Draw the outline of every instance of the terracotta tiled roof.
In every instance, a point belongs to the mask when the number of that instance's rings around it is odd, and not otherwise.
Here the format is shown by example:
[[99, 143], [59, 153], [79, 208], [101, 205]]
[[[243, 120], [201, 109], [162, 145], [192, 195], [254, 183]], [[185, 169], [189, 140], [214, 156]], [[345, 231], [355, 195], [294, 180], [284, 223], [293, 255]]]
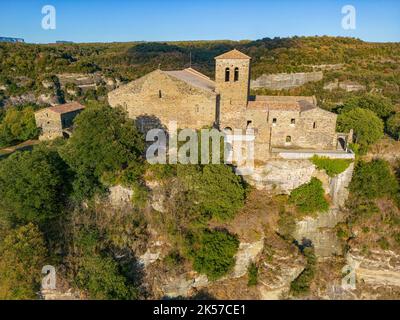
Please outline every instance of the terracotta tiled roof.
[[86, 107], [77, 102], [73, 102], [71, 103], [63, 104], [48, 108], [49, 111], [51, 111], [62, 114], [71, 112], [81, 110], [85, 108]]
[[313, 97], [305, 97], [283, 96], [256, 96], [254, 101], [249, 101], [247, 107], [249, 109], [279, 110], [286, 111], [298, 111], [300, 112], [317, 108]]
[[173, 71], [165, 71], [165, 73], [176, 78], [185, 82], [193, 86], [211, 91], [215, 91], [215, 82], [205, 75], [191, 68], [186, 68], [188, 69]]
[[248, 56], [241, 52], [236, 49], [232, 50], [216, 57], [214, 58], [217, 59], [250, 59], [252, 58]]

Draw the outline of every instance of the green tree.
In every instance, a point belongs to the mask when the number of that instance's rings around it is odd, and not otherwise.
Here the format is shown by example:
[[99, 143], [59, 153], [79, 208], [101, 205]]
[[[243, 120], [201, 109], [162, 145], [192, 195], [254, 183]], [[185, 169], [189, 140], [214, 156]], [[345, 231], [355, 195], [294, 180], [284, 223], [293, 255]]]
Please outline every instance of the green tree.
[[316, 266], [317, 259], [314, 253], [314, 249], [311, 247], [307, 247], [303, 250], [303, 254], [307, 261], [306, 267], [298, 277], [292, 282], [290, 287], [291, 293], [295, 296], [300, 296], [308, 293], [310, 289], [310, 285], [315, 276]]
[[128, 168], [135, 172], [141, 161], [141, 156], [144, 149], [144, 142], [142, 137], [136, 128], [133, 120], [127, 118], [126, 113], [121, 109], [100, 105], [95, 105], [85, 109], [75, 120], [75, 127], [74, 134], [60, 152], [62, 156], [75, 172], [77, 176], [73, 186], [78, 199], [90, 196], [102, 186], [101, 182], [112, 183], [116, 178], [119, 173]]
[[10, 231], [0, 243], [0, 299], [36, 299], [36, 293], [39, 289], [42, 276], [41, 269], [45, 265], [47, 253], [43, 237], [37, 227], [30, 223], [29, 224]]
[[395, 196], [399, 189], [399, 186], [395, 176], [392, 172], [388, 163], [383, 160], [380, 159], [369, 162], [359, 161], [356, 167], [350, 186], [350, 191], [355, 195], [369, 199], [374, 199], [386, 196]]
[[374, 143], [383, 137], [383, 133], [384, 127], [383, 121], [372, 111], [360, 108], [356, 108], [339, 114], [337, 121], [338, 130], [344, 132], [349, 132], [350, 128], [354, 130], [355, 142], [360, 145], [362, 153], [367, 150], [368, 146]]
[[343, 112], [346, 112], [356, 108], [368, 109], [372, 111], [379, 117], [383, 119], [389, 117], [394, 110], [394, 107], [391, 100], [381, 95], [366, 94], [361, 96], [353, 96], [346, 100], [344, 104]]
[[95, 226], [89, 225], [92, 221], [86, 221], [84, 225], [76, 226], [76, 233], [72, 235], [72, 247], [74, 251], [71, 254], [69, 261], [75, 263], [69, 267], [77, 270], [76, 275], [73, 280], [78, 288], [86, 291], [91, 299], [116, 299], [121, 300], [136, 299], [138, 295], [138, 291], [136, 287], [133, 283], [122, 271], [121, 265], [106, 252], [108, 247], [107, 243], [101, 231]]
[[17, 110], [16, 108], [12, 108], [8, 109], [0, 126], [0, 146], [7, 146], [12, 144], [30, 139], [36, 138], [39, 132], [36, 126], [34, 115], [34, 111], [32, 107], [28, 107], [21, 110]]
[[220, 220], [224, 220], [233, 218], [236, 212], [243, 206], [246, 193], [245, 187], [240, 177], [236, 175], [231, 167], [223, 164], [217, 165], [212, 164], [199, 166], [191, 165], [178, 165], [177, 174], [180, 179], [184, 182], [189, 190], [190, 198], [195, 205], [195, 209], [207, 217], [212, 217]]
[[387, 129], [390, 135], [395, 139], [400, 140], [400, 113], [397, 113], [393, 115], [387, 120]]
[[225, 231], [217, 230], [205, 230], [199, 235], [192, 238], [190, 246], [194, 269], [199, 272], [207, 275], [209, 279], [214, 280], [219, 278], [231, 271], [235, 263], [234, 255], [236, 254], [239, 246], [239, 242], [236, 236]]
[[298, 210], [302, 213], [308, 213], [323, 212], [328, 210], [329, 206], [327, 201], [324, 196], [325, 193], [320, 180], [314, 177], [313, 177], [309, 183], [300, 186], [292, 191], [289, 198], [289, 202], [295, 205]]
[[0, 215], [11, 223], [20, 223], [33, 222], [42, 223], [49, 219], [61, 214], [69, 192], [68, 174], [66, 165], [55, 150], [42, 146], [37, 146], [32, 151], [16, 152], [6, 159], [0, 162]]
[[80, 261], [79, 270], [75, 280], [78, 287], [87, 291], [91, 299], [109, 299], [120, 300], [137, 299], [137, 289], [134, 287], [128, 284], [126, 278], [122, 275], [120, 273], [118, 264], [111, 257], [105, 257], [96, 253], [95, 254], [85, 255]]

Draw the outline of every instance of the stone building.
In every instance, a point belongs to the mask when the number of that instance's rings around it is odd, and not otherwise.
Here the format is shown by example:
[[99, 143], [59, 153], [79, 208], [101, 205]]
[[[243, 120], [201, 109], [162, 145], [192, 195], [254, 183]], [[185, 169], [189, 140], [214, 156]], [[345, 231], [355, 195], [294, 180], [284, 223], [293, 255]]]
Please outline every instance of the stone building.
[[231, 130], [253, 128], [255, 133], [255, 159], [262, 161], [275, 156], [282, 150], [321, 151], [345, 152], [349, 135], [336, 133], [336, 114], [329, 112], [318, 107], [315, 97], [274, 96], [250, 96], [251, 58], [237, 50], [233, 50], [216, 57], [215, 81], [191, 68], [175, 71], [156, 70], [109, 93], [108, 98], [111, 107], [121, 106], [126, 110], [131, 118], [135, 118], [141, 129], [145, 131], [152, 127], [166, 127], [170, 121], [177, 121], [178, 128], [201, 128], [207, 126], [213, 126], [219, 129]]
[[50, 140], [59, 137], [68, 137], [71, 133], [74, 118], [86, 107], [76, 102], [71, 103], [65, 104], [47, 108], [39, 110], [35, 114], [35, 119], [37, 127], [41, 129], [41, 134], [39, 138], [41, 140]]

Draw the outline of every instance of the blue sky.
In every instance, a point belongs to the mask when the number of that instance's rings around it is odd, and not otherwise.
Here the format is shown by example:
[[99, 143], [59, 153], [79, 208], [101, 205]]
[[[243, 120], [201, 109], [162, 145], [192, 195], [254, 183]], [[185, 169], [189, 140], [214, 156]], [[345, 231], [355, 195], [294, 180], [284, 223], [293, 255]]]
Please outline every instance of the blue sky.
[[[260, 0], [148, 0], [144, 1], [132, 0], [48, 0], [44, 1], [34, 0], [0, 0], [0, 36], [21, 37], [27, 42], [46, 43], [58, 40], [67, 40], [77, 42], [149, 41], [227, 39], [237, 40], [246, 39], [259, 39], [265, 37], [304, 35], [325, 35], [358, 37], [363, 40], [384, 42], [389, 41], [400, 42], [400, 1], [396, 0]], [[349, 3], [356, 8], [356, 30], [344, 30], [341, 26], [342, 17], [341, 8]], [[42, 30], [41, 25], [42, 15], [41, 10], [44, 5], [53, 5], [56, 9], [56, 30]]]

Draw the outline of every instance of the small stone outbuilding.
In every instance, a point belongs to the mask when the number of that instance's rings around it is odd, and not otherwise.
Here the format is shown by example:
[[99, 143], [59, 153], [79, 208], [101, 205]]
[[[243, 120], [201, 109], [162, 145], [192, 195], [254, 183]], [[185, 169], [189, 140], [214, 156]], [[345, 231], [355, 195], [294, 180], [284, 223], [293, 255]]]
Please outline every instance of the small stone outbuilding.
[[64, 104], [39, 110], [35, 114], [35, 119], [37, 127], [41, 129], [41, 133], [38, 140], [50, 140], [54, 139], [58, 137], [68, 137], [71, 133], [74, 119], [85, 107], [77, 102], [71, 102], [73, 103]]

